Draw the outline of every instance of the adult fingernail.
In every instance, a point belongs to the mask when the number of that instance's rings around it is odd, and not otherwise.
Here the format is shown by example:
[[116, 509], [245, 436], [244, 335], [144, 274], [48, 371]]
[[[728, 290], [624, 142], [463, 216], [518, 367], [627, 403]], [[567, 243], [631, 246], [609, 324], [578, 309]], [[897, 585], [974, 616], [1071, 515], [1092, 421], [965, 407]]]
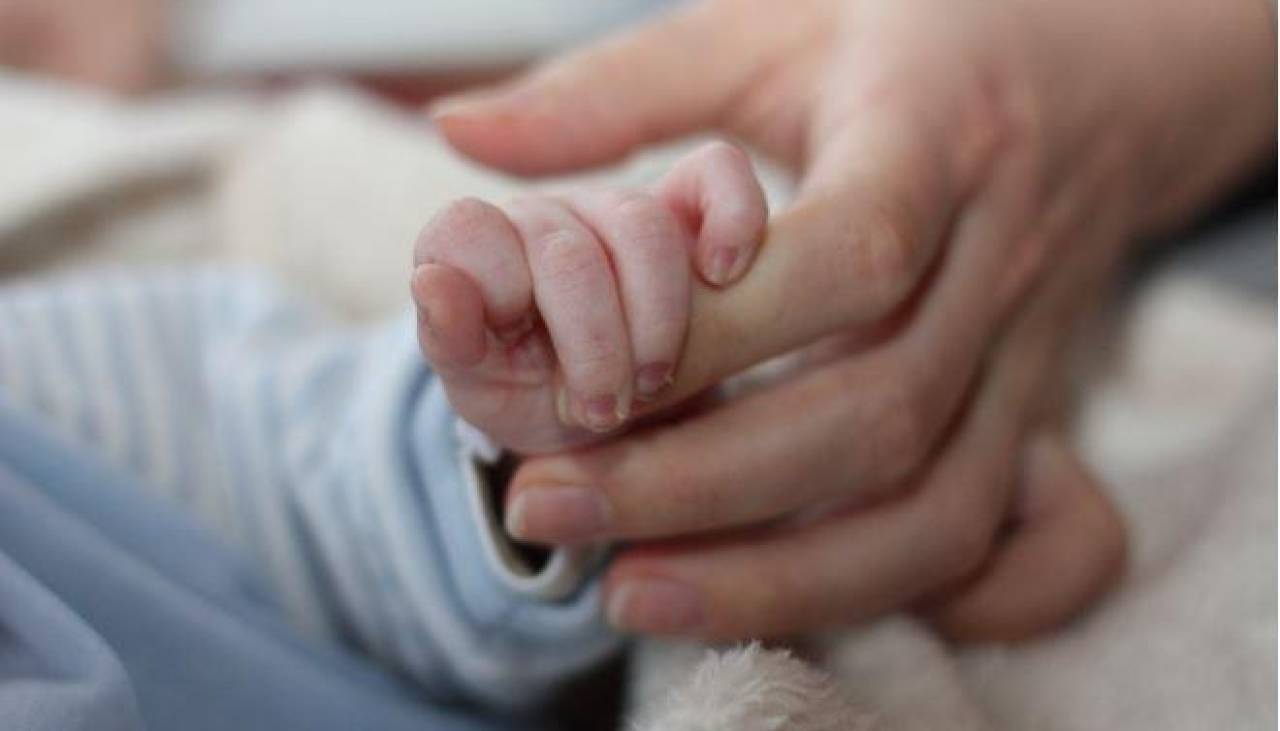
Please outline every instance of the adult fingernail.
[[637, 372], [636, 385], [637, 394], [642, 398], [652, 398], [673, 383], [673, 367], [667, 363], [654, 363], [639, 368]]
[[606, 618], [613, 627], [622, 631], [664, 634], [683, 634], [697, 631], [705, 622], [705, 612], [700, 594], [687, 585], [667, 579], [646, 578], [625, 580], [611, 592], [606, 605]]
[[606, 395], [587, 399], [581, 403], [581, 422], [586, 428], [599, 432], [609, 431], [615, 428], [625, 420], [628, 412], [628, 406], [624, 400], [614, 395]]
[[571, 486], [550, 487], [526, 489], [517, 495], [508, 506], [505, 518], [505, 529], [514, 538], [552, 543], [580, 543], [600, 538], [609, 527], [611, 514], [609, 502], [595, 489]]
[[470, 116], [482, 116], [493, 112], [497, 103], [512, 108], [520, 108], [527, 109], [541, 98], [523, 85], [517, 84], [491, 88], [487, 88], [442, 98], [430, 104], [427, 109], [427, 115], [434, 120], [447, 117], [454, 118], [462, 118]]
[[461, 117], [470, 116], [483, 111], [484, 107], [495, 97], [491, 91], [483, 91], [442, 98], [434, 102], [427, 108], [427, 115], [434, 120], [445, 117]]
[[714, 251], [711, 262], [709, 277], [714, 284], [723, 285], [731, 281], [736, 274], [736, 270], [740, 259], [740, 253], [738, 249], [731, 247]]

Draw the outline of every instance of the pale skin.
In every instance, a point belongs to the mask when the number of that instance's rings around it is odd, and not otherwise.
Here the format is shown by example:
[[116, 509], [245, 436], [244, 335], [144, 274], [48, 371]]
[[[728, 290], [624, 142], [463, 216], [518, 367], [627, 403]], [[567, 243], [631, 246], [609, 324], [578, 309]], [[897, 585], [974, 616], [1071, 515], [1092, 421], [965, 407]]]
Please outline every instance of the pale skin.
[[673, 382], [689, 326], [695, 276], [716, 287], [728, 284], [745, 272], [763, 236], [767, 216], [764, 195], [745, 154], [731, 145], [712, 143], [686, 156], [651, 190], [582, 190], [554, 195], [527, 195], [498, 208], [477, 200], [462, 200], [446, 208], [425, 227], [416, 245], [412, 287], [423, 350], [443, 380], [452, 403], [462, 416], [506, 447], [523, 454], [550, 453], [584, 445], [623, 426], [634, 413], [654, 405]]
[[1123, 524], [1063, 435], [1062, 398], [1069, 339], [1136, 240], [1191, 217], [1264, 159], [1275, 129], [1273, 7], [1256, 0], [953, 3], [945, 0], [817, 0], [801, 3], [703, 2], [558, 60], [510, 84], [437, 106], [435, 120], [452, 144], [479, 161], [524, 175], [557, 172], [608, 162], [646, 144], [701, 129], [718, 129], [750, 142], [795, 171], [801, 186], [793, 204], [773, 217], [755, 265], [739, 283], [721, 290], [696, 286], [683, 357], [666, 401], [677, 400], [769, 356], [805, 348], [808, 366], [764, 389], [675, 422], [586, 449], [524, 460], [508, 493], [515, 534], [544, 542], [629, 541], [605, 580], [610, 620], [625, 630], [723, 639], [809, 631], [913, 607], [956, 639], [1018, 639], [1054, 628], [1092, 604], [1121, 573], [1125, 544]]
[[[764, 198], [744, 154], [726, 143], [710, 144], [685, 157], [651, 190], [585, 190], [522, 197], [499, 207], [472, 199], [457, 201], [433, 218], [417, 240], [411, 289], [418, 313], [419, 340], [459, 413], [508, 448], [525, 455], [559, 452], [605, 441], [628, 425], [629, 418], [675, 404], [690, 390], [690, 376], [676, 382], [674, 364], [685, 361], [684, 346], [708, 345], [688, 333], [692, 321], [712, 331], [710, 348], [719, 346], [730, 323], [751, 321], [746, 314], [776, 308], [777, 287], [767, 279], [802, 263], [790, 258], [809, 255], [797, 247], [771, 248], [756, 279], [741, 288], [728, 306], [713, 292], [747, 273], [766, 228]], [[940, 625], [968, 611], [1003, 612], [1006, 632], [1056, 616], [1063, 602], [1095, 593], [1115, 574], [1124, 550], [1118, 519], [1081, 466], [1052, 439], [1029, 445], [1023, 492], [1010, 514], [1035, 527], [1021, 532], [987, 578], [932, 612]], [[1047, 603], [1035, 588], [1039, 570], [1036, 553], [1061, 554], [1057, 569], [1067, 572], [1056, 589], [1059, 605]], [[572, 500], [555, 504], [553, 495], [549, 530], [568, 529], [567, 543], [576, 541], [574, 522], [597, 519]], [[509, 531], [525, 536], [531, 527], [516, 501], [507, 514]], [[659, 595], [651, 611], [678, 621], [679, 604]], [[1048, 363], [1029, 363], [1012, 380], [1051, 369]], [[592, 415], [590, 401], [607, 397], [607, 409]], [[969, 433], [1000, 427], [994, 423], [970, 428]], [[681, 371], [704, 374], [696, 365]], [[938, 555], [944, 567], [954, 558]], [[656, 378], [645, 373], [659, 364]]]
[[[577, 450], [526, 458], [508, 491], [514, 532], [533, 541], [626, 541], [605, 582], [609, 617], [622, 630], [719, 638], [776, 635], [838, 626], [893, 610], [914, 609], [957, 640], [1016, 639], [1054, 628], [1091, 605], [1118, 576], [1124, 558], [1124, 527], [1063, 433], [1064, 360], [1074, 331], [1138, 239], [1195, 216], [1269, 152], [1275, 129], [1274, 5], [1263, 0], [1002, 0], [985, 4], [934, 0], [708, 1], [561, 58], [510, 84], [437, 107], [437, 125], [456, 147], [479, 161], [520, 174], [560, 172], [611, 161], [649, 143], [707, 128], [744, 140], [793, 170], [801, 185], [793, 205], [774, 214], [750, 271], [717, 280], [700, 237], [686, 230], [691, 301], [673, 383], [635, 411], [667, 406], [775, 353], [800, 352], [806, 365], [767, 387], [662, 425], [591, 445], [601, 433], [584, 427], [585, 409], [561, 409], [534, 447], [573, 442]], [[0, 43], [12, 63], [77, 77], [91, 65], [30, 60], [51, 57], [12, 37]], [[606, 391], [637, 385], [644, 362], [621, 357]], [[8, 0], [8, 6], [76, 13], [83, 3]], [[97, 82], [126, 88], [155, 75], [152, 67]], [[124, 57], [155, 60], [141, 34]], [[554, 364], [547, 384], [577, 383]]]

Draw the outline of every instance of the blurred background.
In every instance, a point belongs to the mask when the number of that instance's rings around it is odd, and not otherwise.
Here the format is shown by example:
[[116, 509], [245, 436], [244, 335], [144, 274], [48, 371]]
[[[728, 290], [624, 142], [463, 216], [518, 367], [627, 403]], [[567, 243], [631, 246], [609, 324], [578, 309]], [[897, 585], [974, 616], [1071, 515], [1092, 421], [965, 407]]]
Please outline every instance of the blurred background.
[[515, 0], [461, 0], [350, 2], [339, 0], [101, 0], [0, 0], [0, 60], [9, 66], [45, 72], [68, 79], [128, 90], [195, 82], [210, 83], [280, 81], [334, 74], [372, 80], [421, 94], [507, 73], [536, 58], [659, 10], [673, 0], [619, 0], [603, 3], [580, 0], [543, 0], [532, 3]]
[[[431, 130], [421, 105], [444, 92], [499, 79], [543, 57], [670, 7], [662, 0], [0, 0], [0, 284], [92, 267], [228, 262], [261, 268], [351, 321], [371, 321], [404, 310], [410, 248], [419, 228], [444, 203], [465, 194], [500, 199], [526, 184], [459, 159]], [[963, 678], [983, 705], [1014, 728], [1031, 728], [1048, 717], [1068, 718], [1087, 704], [1114, 703], [1113, 723], [1136, 707], [1151, 728], [1231, 728], [1225, 708], [1274, 703], [1273, 687], [1254, 670], [1274, 664], [1276, 593], [1251, 577], [1275, 575], [1276, 217], [1274, 179], [1266, 176], [1191, 230], [1156, 248], [1138, 265], [1095, 347], [1100, 365], [1079, 425], [1082, 448], [1109, 483], [1134, 532], [1134, 582], [1089, 632], [1024, 650], [971, 654], [945, 674]], [[650, 180], [678, 150], [676, 145], [592, 174], [620, 181]], [[789, 179], [760, 160], [773, 209], [786, 202]], [[617, 706], [617, 695], [578, 692], [567, 713], [586, 710], [582, 697]], [[1223, 656], [1229, 671], [1208, 679], [1193, 666]], [[1119, 655], [1114, 648], [1137, 645], [1142, 651]], [[1117, 681], [1143, 677], [1141, 689]], [[581, 718], [565, 727], [589, 728]]]
[[604, 3], [585, 0], [543, 0], [531, 3], [518, 0], [445, 1], [383, 0], [373, 3], [354, 3], [341, 0], [274, 0], [268, 3], [251, 0], [179, 0], [172, 9], [172, 59], [177, 73], [188, 78], [207, 79], [339, 71], [415, 84], [415, 77], [435, 77], [447, 85], [451, 74], [476, 76], [500, 74], [560, 48], [584, 40], [673, 4], [673, 0], [618, 0]]
[[[673, 3], [656, 0], [518, 2], [514, 0], [345, 2], [340, 0], [0, 0], [0, 273], [79, 264], [228, 259], [265, 266], [357, 318], [384, 314], [403, 306], [404, 264], [415, 234], [434, 210], [461, 194], [497, 198], [514, 192], [518, 182], [460, 159], [435, 136], [422, 109], [429, 100], [445, 92], [499, 79], [554, 52], [659, 12]], [[676, 149], [643, 157], [601, 175], [648, 181], [676, 154]], [[765, 173], [775, 199], [785, 191], [786, 179], [771, 170]]]

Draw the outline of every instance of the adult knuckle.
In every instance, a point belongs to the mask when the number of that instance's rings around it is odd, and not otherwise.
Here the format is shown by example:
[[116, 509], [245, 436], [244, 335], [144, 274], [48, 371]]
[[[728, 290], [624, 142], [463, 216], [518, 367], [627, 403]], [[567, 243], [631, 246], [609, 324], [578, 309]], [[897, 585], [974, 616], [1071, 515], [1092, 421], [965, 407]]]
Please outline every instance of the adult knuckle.
[[919, 264], [921, 244], [918, 234], [903, 206], [888, 202], [883, 202], [874, 208], [869, 221], [869, 235], [867, 239], [867, 251], [869, 272], [888, 297], [895, 301], [906, 294], [914, 280]]
[[877, 310], [885, 312], [900, 304], [910, 292], [919, 270], [922, 246], [918, 233], [901, 206], [884, 201], [869, 206], [862, 212], [856, 229], [843, 243], [842, 251], [847, 269], [858, 286], [873, 294]]

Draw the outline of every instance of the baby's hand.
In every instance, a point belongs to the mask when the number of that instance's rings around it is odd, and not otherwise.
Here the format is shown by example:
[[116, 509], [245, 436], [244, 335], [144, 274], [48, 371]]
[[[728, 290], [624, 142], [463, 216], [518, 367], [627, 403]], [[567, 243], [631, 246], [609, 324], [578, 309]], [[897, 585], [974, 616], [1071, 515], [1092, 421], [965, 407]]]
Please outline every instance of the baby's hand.
[[767, 214], [763, 193], [745, 154], [726, 143], [712, 143], [683, 158], [651, 191], [590, 191], [519, 198], [501, 209], [471, 198], [453, 203], [427, 225], [417, 241], [412, 285], [421, 348], [442, 379], [454, 409], [504, 447], [527, 453], [555, 451], [586, 443], [622, 426], [633, 411], [633, 400], [652, 401], [670, 384], [690, 321], [694, 269], [709, 283], [718, 287], [735, 281], [747, 269], [763, 236]]

